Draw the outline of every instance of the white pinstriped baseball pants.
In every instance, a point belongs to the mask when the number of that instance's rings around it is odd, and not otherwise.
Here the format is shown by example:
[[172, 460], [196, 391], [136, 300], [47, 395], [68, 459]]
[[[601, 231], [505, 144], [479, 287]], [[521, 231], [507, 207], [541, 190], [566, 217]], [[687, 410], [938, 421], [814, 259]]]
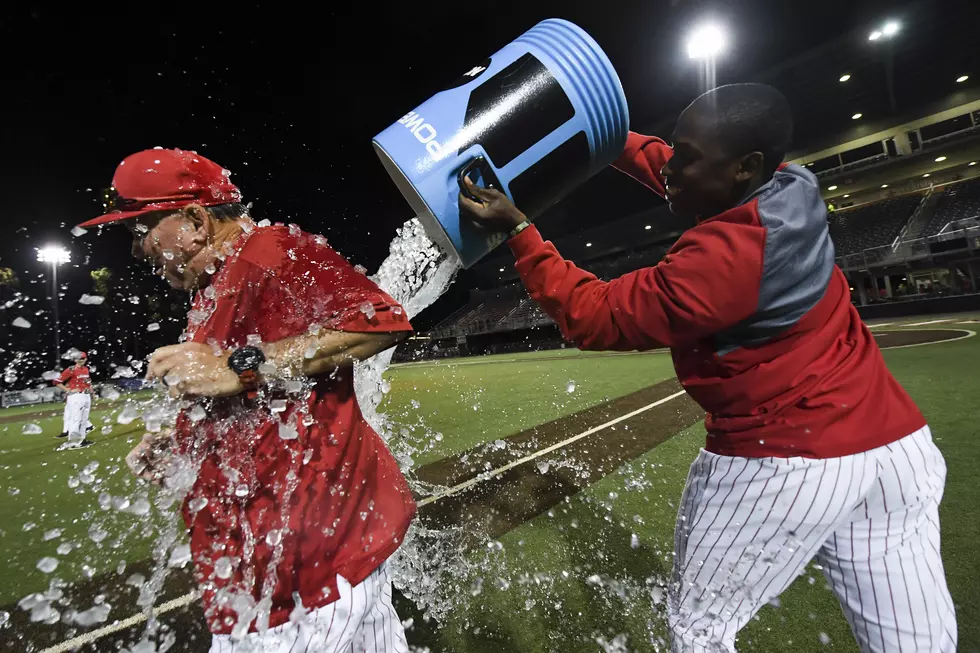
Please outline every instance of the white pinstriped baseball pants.
[[827, 459], [726, 457], [702, 451], [692, 466], [682, 498], [675, 534], [675, 568], [668, 601], [668, 617], [674, 653], [735, 652], [735, 637], [762, 606], [783, 592], [813, 558], [819, 563], [838, 598], [859, 646], [864, 653], [953, 653], [956, 649], [955, 613], [946, 583], [940, 551], [939, 507], [946, 477], [946, 464], [926, 427], [888, 445], [856, 455]]
[[342, 576], [337, 576], [337, 586], [340, 596], [337, 601], [308, 613], [306, 624], [287, 623], [262, 633], [252, 633], [234, 643], [229, 635], [213, 635], [210, 653], [408, 653], [408, 647], [403, 627], [392, 605], [391, 582], [387, 569], [388, 564], [384, 563], [362, 582], [353, 588]]

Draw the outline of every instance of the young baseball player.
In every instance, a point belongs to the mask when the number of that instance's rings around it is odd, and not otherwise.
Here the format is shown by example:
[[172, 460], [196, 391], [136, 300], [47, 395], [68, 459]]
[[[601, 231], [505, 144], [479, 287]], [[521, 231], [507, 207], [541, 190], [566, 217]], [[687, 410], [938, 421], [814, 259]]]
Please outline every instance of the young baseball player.
[[779, 595], [812, 559], [820, 562], [863, 652], [953, 652], [956, 648], [955, 612], [944, 578], [938, 511], [946, 474], [945, 463], [918, 408], [888, 371], [876, 343], [851, 303], [848, 281], [837, 267], [817, 178], [802, 167], [782, 164], [793, 133], [788, 101], [774, 88], [756, 84], [723, 86], [697, 98], [681, 115], [669, 146], [657, 138], [631, 134], [617, 166], [667, 199], [673, 212], [696, 219], [657, 266], [633, 272], [607, 283], [565, 261], [502, 193], [470, 186], [482, 203], [460, 197], [461, 205], [487, 228], [508, 232], [517, 267], [530, 294], [557, 323], [566, 337], [583, 349], [634, 350], [670, 347], [678, 378], [691, 397], [706, 410], [707, 443], [691, 467], [676, 524], [674, 579], [669, 591], [668, 620], [675, 652], [734, 651], [737, 633], [766, 602]]
[[404, 310], [328, 245], [324, 239], [284, 225], [259, 227], [250, 220], [239, 193], [222, 167], [194, 152], [158, 149], [135, 153], [118, 166], [114, 179], [114, 211], [84, 224], [90, 226], [121, 221], [133, 231], [133, 254], [148, 261], [171, 286], [196, 292], [182, 343], [158, 349], [149, 360], [149, 376], [167, 382], [172, 394], [189, 400], [172, 433], [151, 436], [126, 459], [137, 474], [159, 481], [161, 457], [182, 462], [197, 473], [183, 506], [194, 564], [215, 653], [242, 651], [340, 651], [408, 653], [404, 631], [391, 603], [391, 584], [385, 560], [399, 547], [416, 509], [411, 492], [391, 453], [362, 416], [354, 393], [352, 364], [393, 346], [411, 332]]
[[64, 370], [60, 376], [52, 382], [56, 387], [66, 392], [63, 420], [63, 432], [57, 437], [65, 437], [69, 439], [58, 449], [76, 448], [91, 445], [93, 442], [84, 437], [89, 427], [89, 417], [91, 406], [91, 395], [92, 387], [86, 352], [81, 352], [76, 360], [74, 365]]

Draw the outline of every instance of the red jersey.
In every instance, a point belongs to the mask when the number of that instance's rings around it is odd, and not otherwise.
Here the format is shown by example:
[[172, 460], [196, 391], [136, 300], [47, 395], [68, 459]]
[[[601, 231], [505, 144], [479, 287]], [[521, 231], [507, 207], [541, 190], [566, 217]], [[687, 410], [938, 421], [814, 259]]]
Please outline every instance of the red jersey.
[[[307, 609], [320, 607], [337, 599], [336, 574], [357, 585], [398, 548], [416, 510], [409, 486], [383, 440], [362, 417], [354, 392], [352, 368], [308, 381], [310, 387], [255, 401], [243, 395], [212, 401], [203, 420], [185, 410], [177, 422], [178, 450], [200, 469], [182, 510], [190, 532], [191, 548], [209, 626], [214, 633], [228, 633], [238, 618], [230, 599], [243, 594], [259, 601], [263, 586], [274, 587], [269, 625], [275, 626], [288, 621], [296, 591]], [[241, 238], [208, 287], [195, 297], [185, 338], [227, 349], [246, 345], [250, 335], [272, 343], [317, 328], [358, 332], [408, 331], [412, 328], [402, 308], [318, 237], [280, 226], [258, 228]], [[271, 566], [277, 545], [282, 547], [280, 564]]]
[[[700, 223], [684, 233], [659, 265], [635, 271], [607, 283], [567, 261], [531, 226], [510, 241], [522, 279], [532, 298], [556, 321], [565, 336], [582, 349], [631, 350], [670, 347], [677, 377], [689, 395], [707, 411], [707, 450], [717, 454], [750, 457], [839, 457], [883, 446], [921, 428], [926, 422], [915, 404], [887, 370], [877, 344], [850, 301], [849, 284], [835, 261], [817, 178], [803, 168], [791, 165], [782, 167], [770, 181], [736, 207]], [[662, 140], [630, 133], [625, 153], [615, 165], [663, 196], [664, 180], [660, 171], [673, 152]]]
[[59, 377], [52, 382], [55, 384], [61, 384], [66, 386], [69, 392], [89, 392], [92, 387], [89, 368], [86, 366], [74, 366], [65, 369]]

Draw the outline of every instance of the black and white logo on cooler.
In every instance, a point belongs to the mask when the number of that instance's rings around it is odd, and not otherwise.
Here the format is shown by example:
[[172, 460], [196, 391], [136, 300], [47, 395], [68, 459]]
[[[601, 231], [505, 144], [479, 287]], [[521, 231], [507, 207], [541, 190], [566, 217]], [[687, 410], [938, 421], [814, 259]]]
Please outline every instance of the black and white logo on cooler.
[[419, 142], [425, 145], [426, 149], [431, 156], [436, 159], [441, 158], [442, 150], [442, 146], [437, 140], [437, 133], [435, 128], [431, 124], [427, 123], [421, 115], [413, 111], [407, 114], [398, 121], [398, 124], [404, 125], [415, 137]]

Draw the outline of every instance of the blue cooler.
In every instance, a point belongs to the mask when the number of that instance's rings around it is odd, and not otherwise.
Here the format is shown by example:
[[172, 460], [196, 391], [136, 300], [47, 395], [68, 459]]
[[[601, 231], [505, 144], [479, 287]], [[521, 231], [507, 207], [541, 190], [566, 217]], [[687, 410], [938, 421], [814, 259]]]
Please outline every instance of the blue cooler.
[[440, 92], [375, 137], [374, 146], [384, 166], [419, 217], [429, 237], [446, 251], [455, 252], [467, 269], [502, 242], [507, 236], [489, 233], [459, 214], [458, 199], [464, 175], [481, 185], [496, 188], [507, 194], [531, 220], [587, 179], [616, 160], [625, 145], [629, 121], [626, 101], [618, 76], [604, 53], [587, 33], [568, 21], [553, 19], [543, 21], [467, 73], [445, 91]]

